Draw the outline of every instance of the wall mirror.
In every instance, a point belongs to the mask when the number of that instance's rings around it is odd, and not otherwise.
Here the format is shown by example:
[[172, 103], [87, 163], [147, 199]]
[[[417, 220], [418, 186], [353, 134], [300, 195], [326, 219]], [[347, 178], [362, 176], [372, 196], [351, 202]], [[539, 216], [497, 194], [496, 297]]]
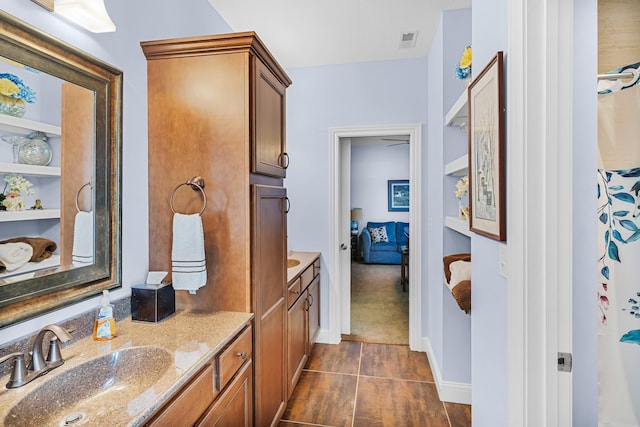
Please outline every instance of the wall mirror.
[[90, 55], [31, 26], [0, 10], [0, 190], [4, 197], [0, 214], [0, 329], [10, 325], [95, 295], [103, 290], [120, 286], [121, 146], [122, 72]]

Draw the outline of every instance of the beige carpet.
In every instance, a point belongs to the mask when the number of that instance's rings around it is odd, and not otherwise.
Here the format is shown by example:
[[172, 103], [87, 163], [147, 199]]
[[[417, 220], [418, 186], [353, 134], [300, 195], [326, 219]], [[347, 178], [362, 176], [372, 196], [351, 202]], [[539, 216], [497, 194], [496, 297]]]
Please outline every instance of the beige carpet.
[[388, 265], [366, 264], [352, 262], [351, 273], [351, 335], [342, 335], [342, 339], [349, 341], [356, 341], [372, 343], [408, 345], [408, 311], [409, 291], [403, 292], [400, 283], [400, 265]]

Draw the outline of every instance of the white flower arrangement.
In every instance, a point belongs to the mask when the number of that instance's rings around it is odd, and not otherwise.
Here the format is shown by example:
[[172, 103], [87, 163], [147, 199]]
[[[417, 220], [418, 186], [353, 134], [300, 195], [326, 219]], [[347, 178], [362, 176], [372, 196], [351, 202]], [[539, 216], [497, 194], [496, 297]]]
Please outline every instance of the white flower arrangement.
[[34, 195], [33, 184], [29, 180], [25, 178], [21, 175], [15, 173], [12, 173], [5, 175], [4, 180], [6, 184], [5, 187], [5, 193], [7, 190], [11, 193], [23, 194], [30, 195]]
[[455, 195], [458, 200], [461, 200], [468, 192], [468, 176], [465, 176], [456, 182], [456, 190]]

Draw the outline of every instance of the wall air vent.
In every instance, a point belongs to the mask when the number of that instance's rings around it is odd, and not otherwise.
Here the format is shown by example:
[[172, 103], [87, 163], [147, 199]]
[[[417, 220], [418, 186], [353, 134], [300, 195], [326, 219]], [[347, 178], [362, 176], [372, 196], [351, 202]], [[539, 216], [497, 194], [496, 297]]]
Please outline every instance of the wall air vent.
[[415, 48], [418, 34], [418, 31], [413, 31], [409, 32], [402, 32], [399, 46], [401, 49], [410, 48]]

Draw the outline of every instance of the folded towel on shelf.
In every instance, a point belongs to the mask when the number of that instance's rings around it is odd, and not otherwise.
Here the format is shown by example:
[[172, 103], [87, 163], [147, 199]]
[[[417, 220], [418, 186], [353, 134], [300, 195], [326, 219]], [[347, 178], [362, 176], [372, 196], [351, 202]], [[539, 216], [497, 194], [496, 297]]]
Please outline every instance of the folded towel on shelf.
[[444, 274], [447, 285], [450, 285], [451, 277], [451, 272], [449, 267], [451, 263], [458, 261], [471, 261], [471, 255], [468, 253], [460, 253], [458, 254], [452, 254], [444, 256], [443, 259]]
[[469, 314], [471, 310], [471, 280], [463, 280], [454, 285], [450, 288], [454, 298], [456, 301], [460, 309], [464, 311], [467, 314]]
[[470, 314], [471, 308], [471, 255], [468, 253], [461, 253], [459, 254], [453, 254], [443, 257], [444, 272], [446, 283], [458, 305], [466, 314]]
[[72, 264], [77, 267], [94, 264], [94, 216], [93, 212], [80, 211], [75, 216], [73, 241], [72, 256]]
[[0, 245], [0, 273], [16, 270], [29, 262], [33, 254], [33, 249], [29, 244], [23, 243], [5, 243]]
[[45, 238], [35, 237], [19, 237], [1, 241], [0, 244], [9, 243], [28, 243], [33, 249], [33, 254], [30, 260], [32, 262], [39, 262], [51, 257], [57, 249], [57, 244], [53, 241]]
[[196, 290], [204, 286], [207, 280], [205, 252], [204, 247], [204, 236], [201, 218], [199, 214], [192, 214], [188, 215], [176, 213], [173, 218], [172, 270], [172, 283], [175, 290], [188, 290], [190, 294], [195, 294]]

